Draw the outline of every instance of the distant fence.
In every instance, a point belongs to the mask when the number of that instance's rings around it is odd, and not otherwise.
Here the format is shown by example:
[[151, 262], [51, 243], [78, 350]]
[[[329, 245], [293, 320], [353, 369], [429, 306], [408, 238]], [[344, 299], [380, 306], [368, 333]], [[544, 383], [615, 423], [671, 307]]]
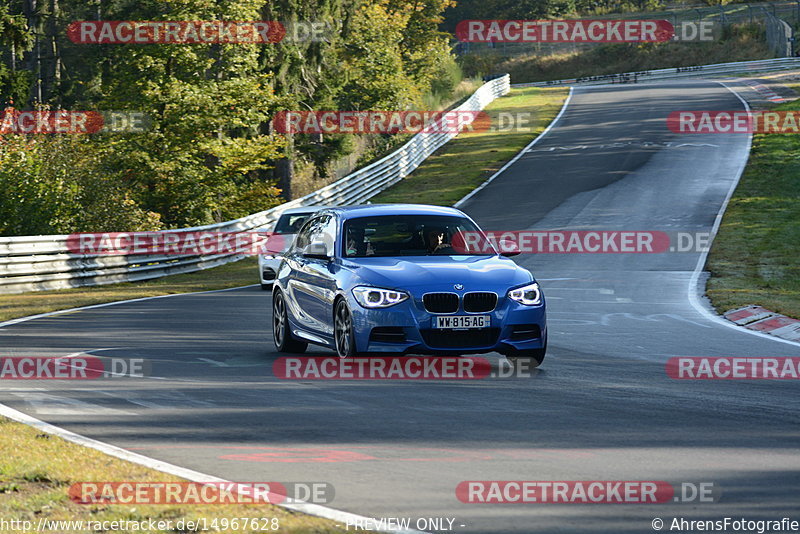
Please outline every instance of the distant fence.
[[[0, 237], [0, 293], [6, 294], [144, 280], [210, 268], [244, 258], [242, 254], [223, 254], [203, 256], [129, 255], [88, 256], [68, 253], [67, 235]], [[406, 177], [424, 160], [456, 135], [448, 128], [434, 128], [445, 133], [418, 133], [399, 149], [383, 158], [315, 192], [272, 209], [227, 222], [179, 230], [184, 231], [198, 231], [235, 232], [270, 228], [285, 209], [302, 206], [359, 204]], [[479, 111], [499, 96], [507, 94], [510, 89], [510, 77], [505, 75], [487, 82], [455, 110], [460, 111]]]
[[794, 56], [794, 33], [793, 29], [786, 21], [782, 20], [767, 12], [765, 21], [766, 25], [766, 38], [768, 46], [774, 51], [776, 57], [790, 57]]
[[744, 74], [750, 72], [767, 72], [800, 68], [800, 58], [788, 57], [762, 60], [704, 65], [610, 74], [587, 77], [539, 82], [512, 84], [512, 87], [538, 87], [627, 83], [633, 83], [692, 77], [703, 77], [717, 75]]

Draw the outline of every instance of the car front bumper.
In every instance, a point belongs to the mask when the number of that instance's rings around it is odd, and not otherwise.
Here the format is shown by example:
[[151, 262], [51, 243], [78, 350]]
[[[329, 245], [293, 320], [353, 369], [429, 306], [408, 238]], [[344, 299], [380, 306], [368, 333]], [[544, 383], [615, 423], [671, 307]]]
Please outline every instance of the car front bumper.
[[269, 256], [265, 258], [263, 255], [259, 255], [259, 268], [260, 284], [273, 284], [275, 280], [282, 258], [279, 256]]
[[439, 330], [434, 327], [437, 314], [428, 312], [423, 305], [421, 298], [413, 297], [392, 307], [379, 309], [367, 309], [360, 306], [351, 295], [348, 301], [352, 311], [357, 350], [361, 352], [390, 353], [435, 354], [455, 355], [483, 353], [496, 351], [504, 354], [544, 348], [546, 341], [546, 305], [543, 297], [541, 304], [536, 306], [523, 305], [504, 296], [499, 298], [494, 311], [481, 313], [467, 313], [461, 308], [453, 314], [440, 315], [489, 315], [491, 324], [488, 328]]

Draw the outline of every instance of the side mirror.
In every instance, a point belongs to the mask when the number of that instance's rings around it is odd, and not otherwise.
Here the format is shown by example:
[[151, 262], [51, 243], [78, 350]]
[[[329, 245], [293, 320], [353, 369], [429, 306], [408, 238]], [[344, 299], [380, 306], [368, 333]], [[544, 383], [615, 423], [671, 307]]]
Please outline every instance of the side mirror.
[[330, 260], [332, 256], [329, 251], [327, 246], [322, 242], [314, 242], [306, 246], [303, 251], [302, 256], [306, 258], [325, 260]]
[[501, 240], [499, 244], [500, 254], [505, 257], [510, 257], [519, 255], [521, 252], [516, 242], [509, 240]]
[[282, 256], [290, 248], [294, 236], [288, 236], [285, 234], [276, 234], [269, 232], [259, 232], [259, 245], [260, 253], [269, 255]]

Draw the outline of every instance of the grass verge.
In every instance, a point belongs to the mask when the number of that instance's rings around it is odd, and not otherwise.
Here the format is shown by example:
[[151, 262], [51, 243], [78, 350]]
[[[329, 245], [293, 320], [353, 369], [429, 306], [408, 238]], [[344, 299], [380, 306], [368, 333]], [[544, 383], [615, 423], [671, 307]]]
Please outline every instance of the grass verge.
[[[68, 496], [68, 489], [73, 483], [126, 481], [137, 482], [175, 482], [181, 479], [125, 461], [110, 457], [98, 451], [77, 445], [22, 424], [0, 417], [0, 448], [3, 452], [0, 462], [0, 519], [6, 521], [6, 527], [0, 526], [0, 532], [35, 532], [40, 520], [59, 521], [173, 521], [172, 529], [143, 529], [127, 528], [98, 530], [118, 533], [137, 532], [189, 532], [189, 530], [175, 528], [177, 521], [205, 521], [210, 528], [216, 518], [223, 527], [222, 519], [239, 518], [240, 523], [246, 518], [276, 518], [280, 533], [315, 534], [346, 532], [332, 521], [296, 513], [273, 505], [261, 504], [176, 506], [170, 505], [111, 505], [99, 504], [85, 505], [72, 502]], [[83, 528], [51, 525], [43, 531], [60, 532], [78, 532], [95, 531], [84, 522]], [[32, 528], [12, 528], [9, 521], [32, 521]], [[221, 528], [208, 530], [223, 532], [256, 532], [260, 530], [241, 527], [235, 530]]]
[[[757, 304], [791, 317], [800, 318], [800, 180], [800, 136], [793, 134], [755, 134], [749, 161], [739, 184], [731, 199], [710, 253], [707, 267], [711, 274], [706, 293], [719, 313], [750, 304]], [[800, 100], [776, 106], [775, 110], [800, 111]]]
[[483, 182], [545, 129], [560, 110], [568, 92], [566, 88], [521, 88], [511, 90], [510, 94], [494, 101], [485, 110], [491, 118], [491, 124], [495, 125], [502, 114], [526, 117], [521, 113], [530, 113], [529, 120], [524, 127], [474, 133], [462, 134], [441, 148], [424, 162], [410, 175], [402, 181], [373, 198], [371, 202], [423, 202], [429, 204], [451, 206]]
[[114, 284], [90, 287], [27, 293], [15, 295], [0, 295], [0, 321], [42, 313], [70, 308], [137, 298], [173, 294], [229, 288], [259, 283], [257, 261], [254, 256], [234, 263], [228, 264], [212, 269], [198, 272], [171, 276], [150, 281]]

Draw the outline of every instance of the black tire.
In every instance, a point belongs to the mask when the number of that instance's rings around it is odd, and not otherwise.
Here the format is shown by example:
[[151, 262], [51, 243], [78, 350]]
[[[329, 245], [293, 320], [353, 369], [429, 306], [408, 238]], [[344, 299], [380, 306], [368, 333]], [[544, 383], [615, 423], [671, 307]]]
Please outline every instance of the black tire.
[[506, 355], [507, 360], [514, 366], [518, 368], [525, 368], [532, 369], [540, 366], [545, 358], [547, 347], [547, 338], [545, 337], [543, 348], [519, 351], [512, 352]]
[[340, 358], [344, 358], [353, 357], [357, 355], [355, 344], [355, 337], [352, 322], [352, 316], [345, 300], [339, 298], [334, 307], [334, 334], [335, 348], [337, 353]]
[[262, 290], [268, 291], [273, 289], [273, 284], [271, 283], [261, 283], [260, 285]]
[[277, 350], [286, 353], [304, 353], [309, 345], [305, 342], [294, 339], [291, 334], [288, 321], [285, 299], [280, 291], [276, 291], [273, 295], [273, 340]]

